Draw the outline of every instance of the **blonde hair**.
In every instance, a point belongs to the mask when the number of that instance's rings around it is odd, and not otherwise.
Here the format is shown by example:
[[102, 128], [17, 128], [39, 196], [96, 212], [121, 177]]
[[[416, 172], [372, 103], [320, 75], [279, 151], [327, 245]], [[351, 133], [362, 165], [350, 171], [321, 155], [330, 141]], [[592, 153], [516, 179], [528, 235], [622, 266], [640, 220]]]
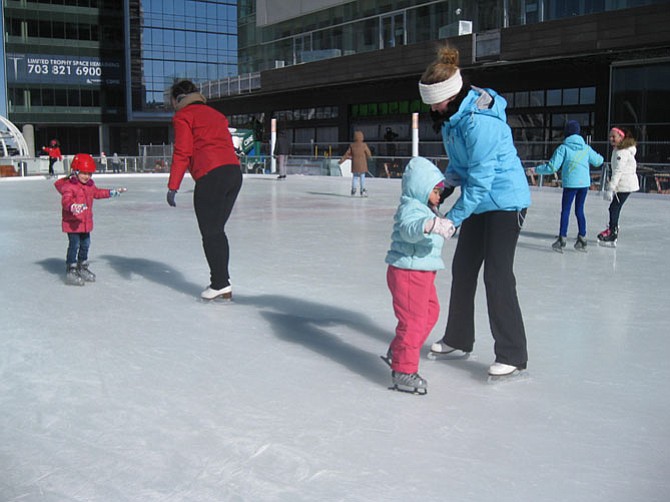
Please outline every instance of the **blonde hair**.
[[459, 69], [459, 50], [446, 44], [438, 49], [437, 57], [427, 68], [419, 81], [423, 84], [433, 84], [445, 81], [453, 76]]

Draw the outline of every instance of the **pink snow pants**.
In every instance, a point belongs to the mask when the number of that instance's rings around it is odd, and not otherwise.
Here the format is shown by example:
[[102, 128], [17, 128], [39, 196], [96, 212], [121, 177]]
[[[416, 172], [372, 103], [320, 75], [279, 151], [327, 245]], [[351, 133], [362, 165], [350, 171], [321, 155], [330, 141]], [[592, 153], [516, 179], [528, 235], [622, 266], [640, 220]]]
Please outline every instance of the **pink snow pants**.
[[387, 272], [387, 281], [393, 300], [393, 308], [398, 321], [396, 329], [396, 335], [390, 346], [392, 353], [392, 370], [404, 373], [418, 373], [420, 350], [438, 319], [440, 307], [434, 282], [436, 275], [436, 271], [424, 271], [401, 269], [389, 265]]

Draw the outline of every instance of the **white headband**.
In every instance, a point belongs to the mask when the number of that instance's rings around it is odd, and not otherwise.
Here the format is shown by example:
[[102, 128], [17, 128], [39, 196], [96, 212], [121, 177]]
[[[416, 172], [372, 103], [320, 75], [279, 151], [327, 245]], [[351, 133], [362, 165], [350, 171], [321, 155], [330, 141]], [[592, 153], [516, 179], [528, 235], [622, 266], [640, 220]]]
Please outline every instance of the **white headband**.
[[462, 88], [463, 82], [460, 72], [461, 71], [457, 69], [454, 75], [444, 81], [432, 84], [424, 84], [419, 81], [419, 89], [422, 100], [424, 103], [430, 105], [440, 103], [458, 94]]

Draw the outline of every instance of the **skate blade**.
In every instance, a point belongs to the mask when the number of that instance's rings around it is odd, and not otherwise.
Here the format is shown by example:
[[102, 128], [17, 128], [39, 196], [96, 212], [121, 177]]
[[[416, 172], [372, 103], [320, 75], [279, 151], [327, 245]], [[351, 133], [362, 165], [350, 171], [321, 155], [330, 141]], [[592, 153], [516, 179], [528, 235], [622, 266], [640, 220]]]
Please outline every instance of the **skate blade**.
[[392, 360], [386, 356], [382, 355], [379, 357], [390, 367], [392, 367]]
[[465, 360], [470, 358], [470, 352], [464, 352], [460, 350], [456, 350], [448, 353], [435, 352], [431, 350], [427, 355], [427, 359], [435, 361], [436, 360]]
[[488, 375], [487, 384], [498, 384], [515, 382], [520, 381], [527, 380], [529, 377], [527, 370], [521, 370], [517, 369], [511, 373], [504, 375]]
[[233, 300], [232, 296], [228, 297], [223, 296], [225, 295], [221, 295], [210, 299], [206, 299], [201, 297], [197, 299], [200, 303], [209, 304], [232, 304]]
[[599, 246], [609, 248], [616, 248], [616, 242], [612, 242], [600, 241], [598, 243]]
[[389, 387], [389, 390], [416, 395], [426, 395], [427, 393], [427, 389], [422, 389], [410, 387], [404, 387], [396, 385], [392, 385], [394, 386]]

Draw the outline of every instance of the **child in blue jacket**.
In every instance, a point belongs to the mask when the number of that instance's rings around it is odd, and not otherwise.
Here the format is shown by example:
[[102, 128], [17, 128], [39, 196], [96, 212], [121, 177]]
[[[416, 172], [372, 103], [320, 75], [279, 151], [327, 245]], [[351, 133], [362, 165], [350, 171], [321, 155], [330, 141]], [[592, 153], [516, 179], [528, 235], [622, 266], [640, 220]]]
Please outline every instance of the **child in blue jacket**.
[[552, 174], [562, 169], [562, 183], [563, 189], [559, 236], [552, 246], [555, 251], [562, 253], [566, 243], [570, 211], [575, 200], [575, 213], [578, 223], [578, 235], [574, 246], [576, 250], [586, 252], [586, 219], [584, 213], [584, 205], [591, 182], [589, 164], [599, 168], [603, 163], [603, 157], [586, 144], [580, 133], [580, 126], [577, 121], [571, 120], [566, 123], [564, 142], [556, 149], [549, 162], [535, 167], [530, 171], [539, 174]]
[[387, 282], [393, 298], [393, 309], [398, 320], [396, 335], [389, 348], [388, 361], [392, 369], [393, 388], [401, 391], [423, 394], [427, 393], [427, 382], [418, 373], [420, 350], [438, 319], [440, 308], [435, 285], [436, 271], [445, 268], [441, 255], [444, 239], [451, 237], [455, 230], [453, 224], [440, 216], [437, 210], [444, 185], [444, 176], [434, 164], [425, 158], [415, 157], [408, 164], [403, 175], [401, 200], [395, 215], [391, 246], [385, 260], [388, 265]]

